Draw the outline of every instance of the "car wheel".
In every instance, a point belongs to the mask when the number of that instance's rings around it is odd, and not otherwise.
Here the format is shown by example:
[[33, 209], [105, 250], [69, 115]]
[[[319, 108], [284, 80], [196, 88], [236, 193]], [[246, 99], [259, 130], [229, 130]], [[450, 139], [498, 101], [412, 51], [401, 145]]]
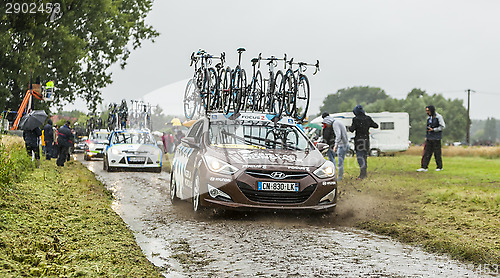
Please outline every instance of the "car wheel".
[[176, 195], [176, 189], [177, 191], [174, 175], [174, 174], [172, 171], [170, 182], [170, 199], [172, 204], [178, 204], [179, 199]]
[[156, 167], [158, 168], [154, 168], [153, 172], [157, 173], [161, 173], [162, 169], [162, 167]]
[[107, 160], [106, 156], [104, 156], [103, 161], [103, 170], [106, 171], [107, 171]]
[[376, 149], [371, 149], [370, 152], [370, 156], [374, 156], [376, 157], [380, 156], [380, 150]]
[[198, 174], [196, 174], [193, 181], [192, 191], [192, 195], [193, 211], [196, 213], [200, 212], [202, 209], [200, 195], [200, 180]]

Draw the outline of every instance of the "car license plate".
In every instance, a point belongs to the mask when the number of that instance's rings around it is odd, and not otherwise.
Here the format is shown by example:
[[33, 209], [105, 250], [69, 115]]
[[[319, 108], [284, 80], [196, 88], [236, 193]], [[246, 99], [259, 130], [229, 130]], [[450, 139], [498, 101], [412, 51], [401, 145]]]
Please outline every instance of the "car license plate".
[[277, 182], [258, 182], [258, 190], [261, 191], [272, 191], [293, 192], [298, 192], [299, 190], [299, 184], [297, 183]]
[[141, 157], [128, 157], [128, 161], [130, 162], [137, 163], [143, 163], [145, 162], [145, 158]]

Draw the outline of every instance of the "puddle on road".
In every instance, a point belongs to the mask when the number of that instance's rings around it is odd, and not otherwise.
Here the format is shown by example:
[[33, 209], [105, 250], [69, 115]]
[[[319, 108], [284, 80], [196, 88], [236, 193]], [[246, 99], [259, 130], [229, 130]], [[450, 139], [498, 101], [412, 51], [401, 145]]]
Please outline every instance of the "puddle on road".
[[318, 216], [311, 217], [292, 214], [252, 213], [240, 213], [232, 212], [214, 215], [206, 214], [200, 216], [192, 214], [190, 204], [182, 202], [174, 207], [169, 200], [167, 187], [169, 179], [169, 173], [118, 172], [109, 173], [102, 171], [101, 161], [84, 162], [116, 197], [112, 207], [124, 220], [136, 236], [136, 240], [149, 260], [161, 268], [165, 277], [361, 277], [490, 277], [473, 272], [470, 267], [444, 257], [426, 253], [417, 248], [406, 246], [389, 238], [354, 229], [321, 225], [322, 221], [329, 221]]

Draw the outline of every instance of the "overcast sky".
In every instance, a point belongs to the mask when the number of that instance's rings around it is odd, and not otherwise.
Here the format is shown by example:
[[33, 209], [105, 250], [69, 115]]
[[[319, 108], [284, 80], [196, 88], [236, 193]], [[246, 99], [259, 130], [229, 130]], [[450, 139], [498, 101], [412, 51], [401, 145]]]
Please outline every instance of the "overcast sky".
[[[225, 50], [229, 65], [234, 66], [237, 62], [236, 48], [243, 47], [248, 50], [243, 55], [243, 67], [250, 71], [250, 59], [262, 52], [264, 56], [281, 56], [285, 53], [296, 60], [312, 62], [320, 59], [321, 70], [316, 76], [309, 75], [311, 86], [311, 113], [318, 113], [323, 100], [329, 94], [343, 88], [355, 86], [371, 86], [383, 88], [391, 97], [402, 98], [415, 87], [431, 93], [441, 93], [447, 98], [461, 98], [466, 106], [467, 88], [477, 91], [471, 95], [471, 119], [500, 118], [500, 31], [500, 0], [418, 0], [413, 1], [395, 0], [370, 1], [350, 0], [340, 1], [255, 0], [249, 1], [221, 0], [203, 1], [199, 0], [181, 1], [156, 0], [147, 21], [161, 33], [155, 44], [146, 42], [142, 48], [133, 52], [124, 71], [117, 66], [112, 68], [114, 84], [102, 90], [105, 102], [117, 102], [124, 98], [128, 100], [140, 97], [159, 88], [192, 77], [193, 68], [188, 67], [190, 54], [200, 48], [216, 55]], [[182, 90], [164, 96], [182, 106]]]

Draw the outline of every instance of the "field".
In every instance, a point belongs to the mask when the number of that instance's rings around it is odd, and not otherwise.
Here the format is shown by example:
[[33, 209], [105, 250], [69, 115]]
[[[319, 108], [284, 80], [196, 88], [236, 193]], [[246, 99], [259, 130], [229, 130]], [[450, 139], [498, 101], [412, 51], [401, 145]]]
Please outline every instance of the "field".
[[477, 153], [467, 157], [457, 156], [447, 156], [446, 151], [443, 158], [444, 172], [434, 172], [435, 164], [432, 159], [428, 172], [419, 173], [415, 170], [420, 167], [420, 155], [399, 155], [392, 157], [368, 158], [369, 178], [362, 181], [355, 180], [359, 170], [353, 157], [346, 160], [346, 179], [339, 185], [341, 196], [336, 221], [369, 230], [381, 234], [389, 235], [402, 241], [421, 246], [430, 251], [448, 254], [457, 259], [478, 264], [500, 265], [500, 159], [483, 158]]

